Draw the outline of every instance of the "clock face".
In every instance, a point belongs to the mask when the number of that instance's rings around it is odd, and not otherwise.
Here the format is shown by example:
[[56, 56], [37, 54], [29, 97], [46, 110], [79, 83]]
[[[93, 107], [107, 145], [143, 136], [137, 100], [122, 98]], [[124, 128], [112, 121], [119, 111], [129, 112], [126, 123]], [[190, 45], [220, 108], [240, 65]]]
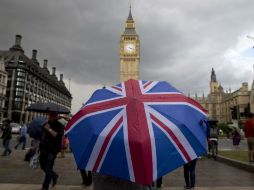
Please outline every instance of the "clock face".
[[127, 53], [133, 53], [135, 50], [135, 45], [132, 43], [128, 43], [124, 45], [124, 51]]

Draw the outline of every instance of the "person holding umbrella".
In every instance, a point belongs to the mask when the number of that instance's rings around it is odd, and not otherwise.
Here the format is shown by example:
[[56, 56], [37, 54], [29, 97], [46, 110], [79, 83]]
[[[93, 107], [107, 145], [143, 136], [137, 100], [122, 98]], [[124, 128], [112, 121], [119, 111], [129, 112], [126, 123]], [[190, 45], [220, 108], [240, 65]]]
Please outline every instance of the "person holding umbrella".
[[48, 117], [48, 122], [42, 126], [44, 131], [41, 140], [39, 150], [40, 148], [40, 156], [39, 161], [40, 159], [40, 165], [41, 169], [45, 172], [45, 176], [44, 181], [42, 185], [42, 189], [40, 190], [48, 190], [52, 179], [52, 187], [56, 185], [58, 177], [58, 174], [54, 171], [53, 170], [55, 159], [59, 151], [60, 152], [61, 151], [61, 147], [62, 137], [64, 133], [64, 128], [62, 124], [58, 121], [58, 113], [56, 112], [49, 112]]

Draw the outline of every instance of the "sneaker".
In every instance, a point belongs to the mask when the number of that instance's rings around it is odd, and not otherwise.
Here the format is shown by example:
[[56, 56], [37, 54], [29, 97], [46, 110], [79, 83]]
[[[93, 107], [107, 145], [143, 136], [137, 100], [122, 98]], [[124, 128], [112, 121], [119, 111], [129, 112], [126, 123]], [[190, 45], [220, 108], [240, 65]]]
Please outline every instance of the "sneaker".
[[52, 179], [52, 187], [53, 187], [57, 184], [58, 176], [59, 178], [58, 174], [55, 174]]
[[86, 188], [88, 188], [91, 184], [90, 185], [83, 183], [82, 182], [81, 187]]
[[162, 183], [160, 187], [157, 187], [157, 189], [162, 189], [164, 186]]

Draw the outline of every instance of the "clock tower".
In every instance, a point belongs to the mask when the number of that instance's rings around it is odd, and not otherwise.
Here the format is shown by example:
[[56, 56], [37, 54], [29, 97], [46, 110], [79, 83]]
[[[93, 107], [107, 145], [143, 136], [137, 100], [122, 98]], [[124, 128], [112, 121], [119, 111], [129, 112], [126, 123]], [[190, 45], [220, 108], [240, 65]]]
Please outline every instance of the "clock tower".
[[139, 37], [135, 30], [135, 23], [132, 17], [131, 10], [131, 6], [130, 8], [129, 15], [126, 21], [125, 26], [125, 30], [121, 36], [120, 39], [120, 82], [127, 81], [125, 80], [132, 79], [139, 79], [139, 74], [140, 54], [140, 44]]

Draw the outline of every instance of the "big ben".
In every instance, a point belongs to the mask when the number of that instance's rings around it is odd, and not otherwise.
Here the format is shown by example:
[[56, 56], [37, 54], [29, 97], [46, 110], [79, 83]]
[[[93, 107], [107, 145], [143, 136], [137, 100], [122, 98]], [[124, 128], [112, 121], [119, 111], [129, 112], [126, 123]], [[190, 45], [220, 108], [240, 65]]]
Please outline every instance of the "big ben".
[[125, 29], [120, 39], [120, 82], [127, 81], [125, 80], [132, 79], [139, 79], [139, 74], [140, 54], [140, 43], [138, 34], [136, 32], [135, 27], [135, 23], [133, 19], [131, 11], [131, 6], [130, 9], [128, 17], [125, 24]]

